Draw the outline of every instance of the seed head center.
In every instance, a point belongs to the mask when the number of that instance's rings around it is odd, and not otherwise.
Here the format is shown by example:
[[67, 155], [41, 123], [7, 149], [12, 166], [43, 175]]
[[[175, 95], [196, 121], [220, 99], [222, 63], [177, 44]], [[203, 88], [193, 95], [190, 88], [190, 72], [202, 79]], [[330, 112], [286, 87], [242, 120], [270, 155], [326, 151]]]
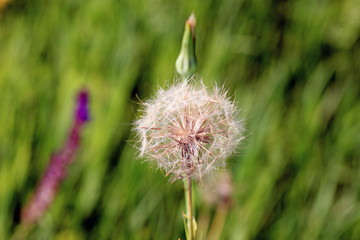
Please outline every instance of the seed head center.
[[169, 128], [170, 137], [175, 141], [181, 153], [183, 160], [185, 160], [189, 168], [192, 164], [190, 163], [192, 156], [197, 155], [201, 155], [201, 149], [205, 148], [204, 144], [210, 143], [212, 138], [211, 135], [211, 128], [208, 126], [206, 126], [206, 121], [197, 119], [191, 120], [187, 118], [185, 121], [177, 121], [177, 123], [173, 125]]

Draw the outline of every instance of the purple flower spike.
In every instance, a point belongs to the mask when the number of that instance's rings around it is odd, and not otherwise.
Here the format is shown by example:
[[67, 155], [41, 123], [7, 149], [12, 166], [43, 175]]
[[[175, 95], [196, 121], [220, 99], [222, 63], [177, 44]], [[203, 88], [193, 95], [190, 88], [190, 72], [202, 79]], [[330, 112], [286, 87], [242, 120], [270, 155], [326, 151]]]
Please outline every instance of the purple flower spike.
[[58, 190], [61, 181], [65, 178], [68, 165], [72, 162], [80, 145], [80, 137], [83, 124], [89, 119], [88, 98], [89, 93], [85, 90], [81, 90], [78, 94], [75, 119], [68, 138], [65, 144], [57, 153], [53, 155], [49, 164], [32, 197], [21, 213], [21, 219], [23, 223], [30, 224], [37, 222], [44, 214], [54, 199]]
[[88, 99], [88, 92], [85, 90], [83, 90], [79, 92], [78, 96], [78, 100], [76, 112], [76, 121], [81, 122], [85, 122], [90, 119], [89, 118]]

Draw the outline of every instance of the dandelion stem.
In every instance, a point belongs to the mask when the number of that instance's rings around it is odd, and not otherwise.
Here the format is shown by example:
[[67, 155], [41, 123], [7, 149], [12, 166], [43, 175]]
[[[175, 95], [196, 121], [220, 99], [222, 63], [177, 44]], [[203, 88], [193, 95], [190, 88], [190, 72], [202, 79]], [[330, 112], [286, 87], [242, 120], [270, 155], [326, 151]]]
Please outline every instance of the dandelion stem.
[[192, 181], [191, 177], [187, 177], [189, 178], [184, 178], [184, 187], [185, 193], [186, 207], [187, 223], [187, 227], [188, 231], [187, 238], [189, 240], [195, 240], [195, 234], [196, 232], [194, 224], [193, 216], [192, 197]]

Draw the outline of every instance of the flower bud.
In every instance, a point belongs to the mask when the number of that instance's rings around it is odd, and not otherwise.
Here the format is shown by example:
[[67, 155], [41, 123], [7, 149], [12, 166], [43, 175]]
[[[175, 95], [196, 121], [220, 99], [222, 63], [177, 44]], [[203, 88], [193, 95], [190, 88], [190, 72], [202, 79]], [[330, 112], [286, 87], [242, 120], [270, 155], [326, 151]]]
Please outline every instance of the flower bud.
[[194, 13], [192, 13], [189, 18], [186, 22], [185, 25], [185, 29], [182, 41], [182, 45], [180, 53], [177, 59], [175, 64], [177, 72], [181, 75], [183, 79], [187, 79], [189, 78], [195, 73], [197, 65], [197, 61], [195, 51], [195, 31], [196, 19]]

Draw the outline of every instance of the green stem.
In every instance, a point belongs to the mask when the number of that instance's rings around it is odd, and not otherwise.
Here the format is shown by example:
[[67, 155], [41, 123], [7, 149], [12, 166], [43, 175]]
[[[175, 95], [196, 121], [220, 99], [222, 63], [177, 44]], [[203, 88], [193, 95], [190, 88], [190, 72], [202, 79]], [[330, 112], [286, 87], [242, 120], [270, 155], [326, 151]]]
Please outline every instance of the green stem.
[[223, 230], [224, 225], [226, 220], [226, 217], [228, 213], [229, 207], [228, 203], [219, 203], [216, 212], [214, 219], [208, 234], [207, 240], [215, 240], [220, 239], [221, 234]]
[[187, 236], [188, 240], [195, 240], [195, 231], [193, 223], [193, 216], [192, 197], [192, 181], [191, 177], [189, 177], [184, 179], [185, 201], [186, 199], [186, 208], [187, 222], [188, 234]]

